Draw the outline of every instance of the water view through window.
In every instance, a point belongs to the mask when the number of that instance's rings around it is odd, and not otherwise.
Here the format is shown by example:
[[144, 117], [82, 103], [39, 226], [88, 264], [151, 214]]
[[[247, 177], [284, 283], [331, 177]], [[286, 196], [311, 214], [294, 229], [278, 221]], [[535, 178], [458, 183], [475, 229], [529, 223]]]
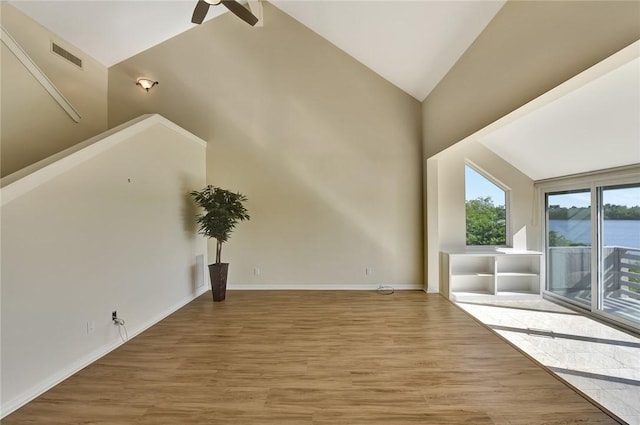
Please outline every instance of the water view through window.
[[547, 195], [547, 289], [556, 294], [562, 296], [587, 307], [591, 307], [591, 250], [592, 234], [591, 211], [591, 198], [589, 190], [578, 190]]
[[600, 267], [600, 280], [598, 302], [598, 309], [606, 313], [628, 320], [640, 323], [640, 185], [630, 186], [604, 187], [600, 189], [601, 220]]
[[[546, 195], [547, 222], [547, 290], [585, 307], [625, 321], [640, 324], [640, 184], [598, 187], [597, 192], [597, 211], [598, 223], [592, 223], [592, 198], [590, 189], [550, 193]], [[592, 275], [592, 246], [595, 233], [598, 247], [597, 280]], [[592, 293], [592, 286], [597, 284], [597, 291]]]

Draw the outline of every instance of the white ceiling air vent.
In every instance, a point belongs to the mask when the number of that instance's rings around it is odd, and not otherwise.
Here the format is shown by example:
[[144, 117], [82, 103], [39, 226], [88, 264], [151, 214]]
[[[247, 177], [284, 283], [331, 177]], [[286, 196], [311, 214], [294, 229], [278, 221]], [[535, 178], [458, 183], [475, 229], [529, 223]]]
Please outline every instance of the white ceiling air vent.
[[52, 41], [52, 52], [56, 54], [82, 69], [82, 60]]

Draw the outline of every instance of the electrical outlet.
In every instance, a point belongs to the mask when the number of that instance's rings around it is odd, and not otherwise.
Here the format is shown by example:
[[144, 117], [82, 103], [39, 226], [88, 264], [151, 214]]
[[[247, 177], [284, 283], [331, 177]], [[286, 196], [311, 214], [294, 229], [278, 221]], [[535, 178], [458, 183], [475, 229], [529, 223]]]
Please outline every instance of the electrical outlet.
[[253, 270], [253, 272], [255, 276], [259, 276], [261, 273], [261, 269], [259, 267], [255, 267]]
[[372, 275], [373, 271], [374, 270], [370, 267], [367, 267], [365, 270], [365, 275], [370, 276], [368, 275]]
[[95, 328], [95, 322], [93, 321], [87, 321], [86, 326], [87, 335], [88, 334], [90, 334], [94, 332]]
[[112, 318], [111, 316], [112, 321], [116, 321], [118, 316], [117, 317], [117, 312], [115, 309], [112, 313]]

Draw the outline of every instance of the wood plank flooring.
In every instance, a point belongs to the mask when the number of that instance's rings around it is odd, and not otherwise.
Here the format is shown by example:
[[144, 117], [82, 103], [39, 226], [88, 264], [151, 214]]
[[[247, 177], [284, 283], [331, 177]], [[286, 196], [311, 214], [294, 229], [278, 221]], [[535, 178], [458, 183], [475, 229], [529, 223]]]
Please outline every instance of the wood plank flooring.
[[225, 302], [213, 304], [210, 292], [2, 420], [2, 424], [186, 425], [195, 424], [325, 425], [486, 424], [614, 424], [614, 420], [439, 295], [429, 295], [415, 290], [387, 295], [361, 291], [230, 291]]

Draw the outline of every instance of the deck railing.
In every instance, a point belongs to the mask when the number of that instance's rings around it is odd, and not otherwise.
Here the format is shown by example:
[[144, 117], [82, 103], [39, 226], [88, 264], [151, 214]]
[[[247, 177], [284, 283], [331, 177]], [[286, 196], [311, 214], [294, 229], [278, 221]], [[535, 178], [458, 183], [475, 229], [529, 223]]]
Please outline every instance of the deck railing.
[[569, 292], [584, 291], [589, 292], [591, 285], [591, 246], [581, 247], [550, 247], [548, 250], [548, 266], [547, 273], [549, 280], [549, 290], [553, 292], [558, 292], [562, 293]]
[[640, 300], [640, 248], [631, 248], [617, 247], [618, 265], [618, 282], [620, 294], [622, 296]]
[[[602, 257], [603, 268], [602, 275], [605, 296], [629, 298], [640, 300], [640, 248], [635, 248], [615, 246], [608, 246], [603, 248]], [[589, 291], [591, 287], [591, 247], [550, 247], [548, 253], [548, 272], [551, 286], [549, 290], [556, 292], [566, 292]]]

